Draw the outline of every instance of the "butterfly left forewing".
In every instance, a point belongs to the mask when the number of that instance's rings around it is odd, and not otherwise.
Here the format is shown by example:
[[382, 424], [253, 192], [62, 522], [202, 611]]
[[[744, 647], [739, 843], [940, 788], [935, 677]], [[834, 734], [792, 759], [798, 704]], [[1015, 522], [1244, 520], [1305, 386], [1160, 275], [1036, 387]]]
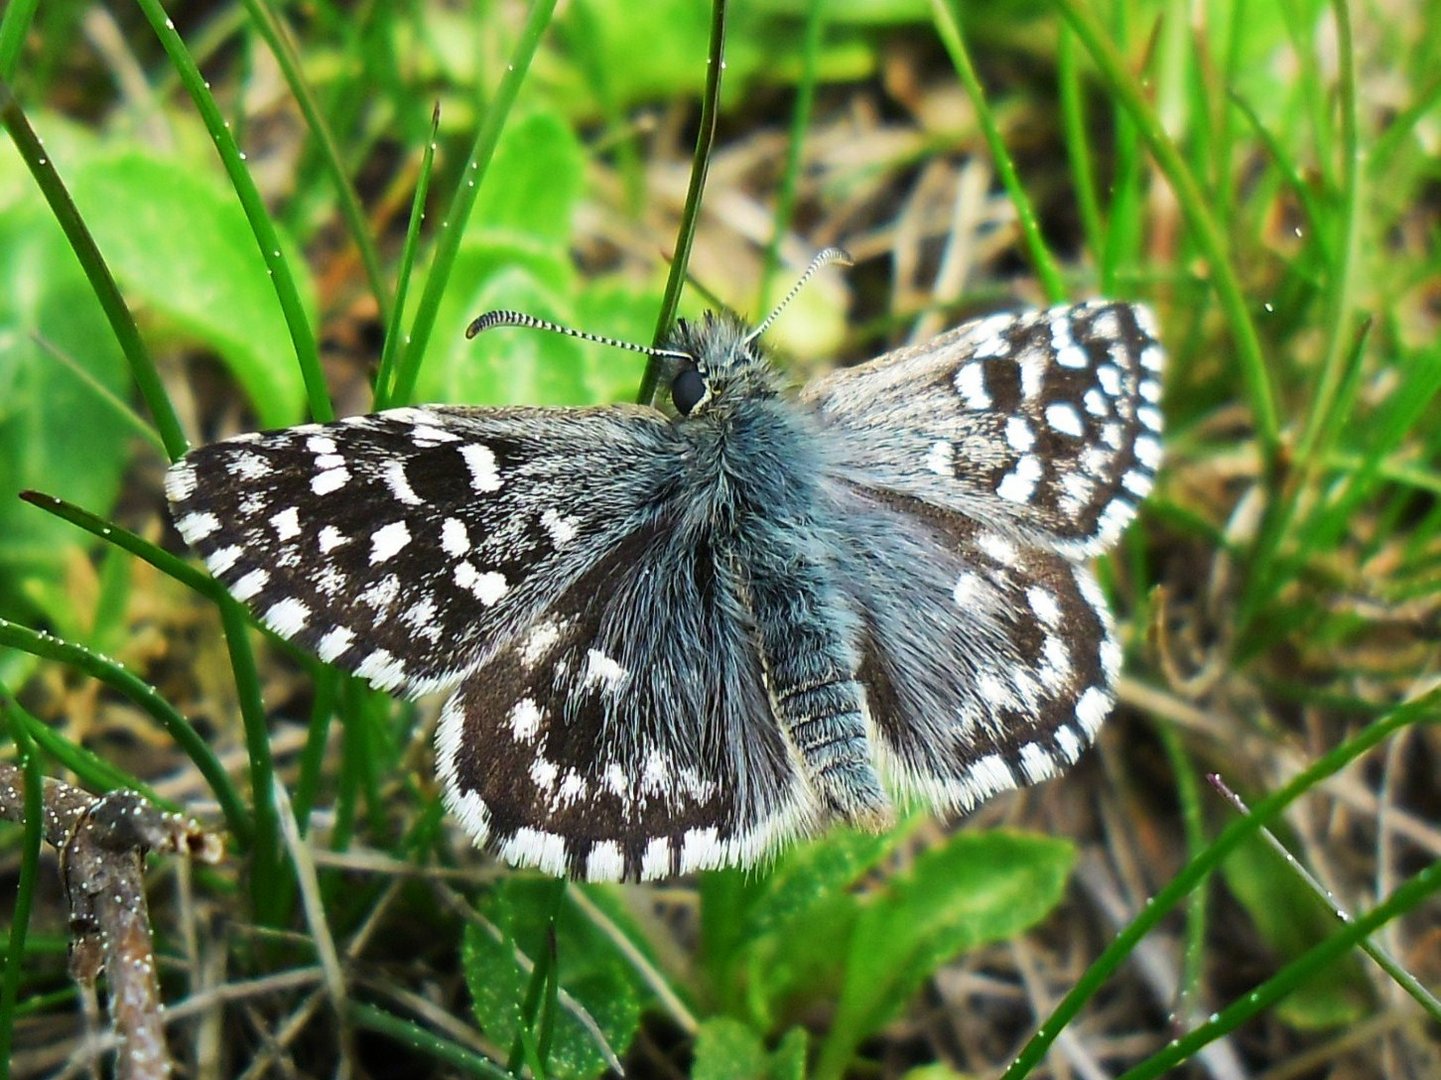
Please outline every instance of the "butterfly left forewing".
[[858, 483], [903, 494], [1046, 545], [1075, 558], [1097, 553], [1112, 543], [1152, 485], [1161, 454], [1159, 398], [1162, 357], [1152, 317], [1144, 307], [1122, 303], [1092, 302], [1013, 315], [1001, 314], [966, 324], [921, 345], [905, 348], [813, 381], [801, 393], [833, 437], [834, 468]]
[[743, 623], [740, 580], [705, 540], [662, 520], [636, 531], [574, 581], [523, 633], [468, 677], [442, 711], [437, 737], [438, 765], [448, 804], [477, 840], [511, 863], [591, 880], [646, 879], [727, 865], [751, 866], [785, 840], [811, 832], [824, 817], [775, 721], [751, 630]]
[[483, 409], [437, 406], [404, 408], [333, 422], [244, 435], [198, 448], [170, 468], [165, 485], [177, 527], [215, 575], [272, 630], [382, 688], [414, 695], [454, 685], [465, 672], [524, 627], [577, 573], [600, 557], [648, 512], [673, 454], [665, 422], [648, 411], [620, 407], [589, 409]]

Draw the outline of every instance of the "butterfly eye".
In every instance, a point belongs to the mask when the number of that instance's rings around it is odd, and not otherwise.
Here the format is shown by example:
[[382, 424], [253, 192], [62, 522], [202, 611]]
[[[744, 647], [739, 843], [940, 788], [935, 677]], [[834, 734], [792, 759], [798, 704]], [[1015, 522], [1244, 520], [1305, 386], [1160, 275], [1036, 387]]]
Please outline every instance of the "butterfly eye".
[[698, 370], [692, 367], [682, 369], [674, 378], [671, 389], [672, 401], [677, 412], [682, 416], [688, 416], [706, 395], [707, 389], [705, 380]]

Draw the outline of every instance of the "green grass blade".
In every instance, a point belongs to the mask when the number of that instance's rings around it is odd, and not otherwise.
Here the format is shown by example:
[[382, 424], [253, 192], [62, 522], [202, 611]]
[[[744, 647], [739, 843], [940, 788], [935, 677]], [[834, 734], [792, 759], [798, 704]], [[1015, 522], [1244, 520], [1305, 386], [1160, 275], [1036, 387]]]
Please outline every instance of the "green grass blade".
[[998, 174], [1017, 212], [1019, 224], [1032, 265], [1049, 300], [1053, 303], [1064, 302], [1069, 292], [1065, 280], [1044, 240], [1035, 211], [1006, 146], [994, 113], [990, 106], [965, 45], [959, 22], [959, 12], [953, 7], [959, 0], [931, 0], [936, 28], [961, 82], [977, 112], [977, 117]]
[[355, 1028], [367, 1030], [389, 1037], [405, 1048], [416, 1050], [456, 1070], [461, 1074], [487, 1080], [515, 1080], [513, 1074], [471, 1050], [430, 1030], [371, 1004], [351, 1000], [346, 1015]]
[[360, 256], [372, 294], [376, 301], [381, 324], [388, 324], [391, 304], [378, 253], [356, 191], [347, 174], [337, 145], [313, 92], [304, 77], [300, 60], [288, 31], [267, 0], [243, 0], [255, 26], [276, 59], [314, 140], [315, 150], [332, 182], [344, 222]]
[[1041, 1025], [1004, 1074], [1001, 1080], [1020, 1080], [1038, 1064], [1056, 1038], [1148, 933], [1195, 889], [1243, 839], [1260, 829], [1291, 803], [1322, 781], [1405, 726], [1433, 719], [1441, 699], [1441, 691], [1435, 691], [1372, 722], [1358, 734], [1327, 753], [1281, 788], [1256, 804], [1251, 814], [1228, 825], [1207, 848], [1192, 858], [1111, 943]]
[[1178, 1039], [1140, 1065], [1122, 1074], [1119, 1080], [1148, 1080], [1161, 1075], [1188, 1059], [1206, 1045], [1236, 1030], [1239, 1026], [1275, 1004], [1308, 980], [1319, 974], [1346, 952], [1388, 922], [1417, 908], [1429, 897], [1441, 890], [1441, 861], [1435, 861], [1403, 883], [1383, 902], [1352, 921], [1293, 961], [1271, 978], [1216, 1014], [1214, 1018]]
[[108, 320], [171, 459], [179, 458], [189, 446], [154, 364], [115, 281], [68, 192], [7, 83], [0, 81], [0, 116], [68, 241]]
[[1131, 117], [1140, 136], [1177, 195], [1179, 205], [1197, 243], [1208, 262], [1213, 285], [1232, 330], [1238, 353], [1237, 358], [1247, 389], [1267, 476], [1274, 476], [1280, 451], [1280, 425], [1275, 396], [1260, 340], [1231, 260], [1225, 235], [1210, 210], [1208, 200], [1120, 55], [1090, 8], [1079, 0], [1052, 0], [1092, 58], [1119, 105]]
[[825, 0], [809, 0], [806, 12], [802, 48], [802, 71], [795, 93], [785, 163], [781, 171], [774, 215], [774, 226], [762, 258], [762, 269], [755, 307], [756, 312], [764, 312], [769, 304], [775, 275], [779, 267], [780, 246], [789, 229], [793, 217], [802, 166], [806, 133], [811, 121], [820, 57], [820, 48], [825, 26]]
[[[696, 144], [692, 159], [692, 167], [671, 265], [652, 338], [652, 345], [659, 345], [669, 332], [675, 318], [684, 285], [698, 219], [700, 206], [715, 140], [720, 87], [724, 66], [726, 35], [726, 0], [712, 0], [706, 83], [702, 97]], [[659, 377], [659, 361], [652, 356], [647, 363], [637, 396], [637, 402], [648, 405], [653, 402]]]
[[11, 1049], [26, 942], [39, 870], [39, 860], [44, 821], [43, 788], [40, 755], [21, 724], [14, 721], [11, 712], [13, 701], [7, 688], [0, 683], [0, 713], [4, 714], [17, 748], [24, 782], [24, 824], [17, 889], [13, 902], [3, 975], [0, 985], [0, 1080], [9, 1080]]
[[23, 491], [18, 495], [22, 500], [70, 523], [140, 558], [162, 572], [210, 599], [219, 601], [228, 595], [220, 584], [213, 578], [134, 533], [56, 497], [33, 491]]
[[39, 0], [11, 0], [0, 19], [0, 78], [7, 82], [13, 79]]
[[272, 282], [286, 322], [306, 388], [311, 413], [319, 421], [329, 421], [334, 415], [318, 354], [316, 339], [291, 270], [280, 246], [278, 234], [232, 134], [193, 58], [158, 0], [137, 0], [203, 121], [245, 213]]
[[180, 804], [161, 797], [148, 785], [86, 748], [67, 739], [56, 730], [10, 700], [8, 705], [12, 726], [20, 726], [48, 757], [75, 775], [84, 786], [93, 791], [104, 792], [120, 790], [135, 790], [149, 801], [169, 811], [180, 811]]
[[458, 177], [456, 190], [444, 217], [434, 255], [405, 349], [398, 362], [394, 389], [387, 400], [392, 404], [409, 400], [461, 242], [469, 218], [502, 129], [528, 72], [543, 33], [551, 20], [556, 0], [532, 0], [528, 15], [494, 98], [489, 104], [465, 165]]
[[74, 667], [119, 692], [160, 723], [190, 758], [215, 795], [230, 830], [242, 846], [249, 846], [254, 834], [252, 821], [238, 793], [214, 752], [189, 722], [151, 686], [116, 662], [81, 646], [0, 618], [0, 644], [42, 658], [56, 660]]
[[394, 401], [391, 387], [395, 377], [394, 367], [400, 352], [405, 307], [433, 169], [440, 115], [438, 103], [432, 111], [430, 132], [423, 151], [397, 275], [395, 299], [390, 318], [386, 325], [382, 354], [375, 381], [375, 409], [384, 409]]
[[1058, 83], [1062, 130], [1075, 187], [1077, 206], [1087, 248], [1099, 265], [1105, 247], [1105, 225], [1095, 175], [1091, 141], [1086, 121], [1084, 95], [1075, 37], [1064, 25], [1059, 28]]

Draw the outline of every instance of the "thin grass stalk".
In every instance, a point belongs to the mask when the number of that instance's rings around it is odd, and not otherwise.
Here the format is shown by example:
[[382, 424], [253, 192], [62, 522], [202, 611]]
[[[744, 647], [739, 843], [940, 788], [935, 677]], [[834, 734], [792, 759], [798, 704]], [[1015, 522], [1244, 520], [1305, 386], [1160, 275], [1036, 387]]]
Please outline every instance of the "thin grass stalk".
[[1039, 1064], [1061, 1030], [1077, 1016], [1084, 1005], [1131, 954], [1137, 945], [1248, 836], [1262, 828], [1286, 807], [1319, 783], [1405, 726], [1431, 719], [1441, 702], [1441, 691], [1434, 691], [1369, 724], [1363, 731], [1318, 759], [1279, 790], [1258, 802], [1249, 816], [1229, 824], [1208, 847], [1190, 860], [1098, 957], [1037, 1030], [1003, 1075], [1002, 1080], [1020, 1080]]
[[280, 245], [279, 236], [240, 151], [203, 77], [159, 0], [136, 0], [160, 41], [170, 61], [205, 124], [245, 214], [268, 273], [288, 328], [306, 389], [310, 411], [315, 419], [323, 422], [335, 418], [319, 359], [316, 340], [294, 277]]
[[252, 22], [274, 56], [315, 141], [316, 151], [334, 188], [342, 218], [359, 254], [382, 325], [388, 323], [392, 300], [386, 287], [378, 253], [357, 194], [348, 176], [333, 136], [313, 92], [304, 77], [301, 62], [287, 29], [266, 0], [242, 0]]
[[1027, 253], [1049, 301], [1057, 304], [1067, 298], [1069, 290], [1064, 277], [1044, 240], [1036, 213], [1007, 148], [994, 112], [991, 108], [965, 45], [959, 22], [958, 0], [932, 0], [932, 10], [937, 31], [957, 73], [977, 113], [977, 119], [1001, 181], [1016, 210]]
[[19, 875], [13, 902], [3, 975], [0, 979], [0, 1080], [8, 1080], [10, 1073], [11, 1048], [26, 944], [38, 877], [44, 818], [43, 795], [43, 778], [39, 751], [21, 723], [16, 723], [11, 714], [13, 700], [8, 689], [0, 683], [0, 708], [15, 743], [24, 780], [24, 826], [21, 846]]
[[374, 403], [376, 409], [383, 409], [395, 403], [391, 395], [396, 359], [400, 354], [405, 308], [433, 170], [440, 113], [438, 103], [433, 107], [429, 135], [423, 150], [398, 270], [394, 304], [386, 326], [382, 353], [375, 380]]
[[254, 834], [253, 822], [228, 775], [210, 747], [189, 722], [151, 686], [116, 662], [81, 646], [0, 618], [0, 645], [12, 647], [33, 655], [66, 663], [120, 692], [158, 722], [182, 748], [204, 778], [218, 801], [229, 828], [239, 844], [246, 846], [252, 842]]
[[1146, 1061], [1122, 1074], [1119, 1080], [1151, 1080], [1190, 1058], [1206, 1045], [1232, 1032], [1264, 1010], [1270, 1008], [1335, 962], [1345, 953], [1388, 922], [1413, 910], [1441, 889], [1441, 859], [1430, 864], [1399, 887], [1383, 902], [1344, 926], [1288, 964], [1272, 977], [1217, 1013], [1212, 1019], [1171, 1043]]
[[529, 70], [542, 35], [552, 16], [556, 0], [532, 0], [529, 12], [493, 101], [489, 103], [441, 226], [435, 252], [405, 348], [397, 364], [395, 384], [386, 401], [408, 401], [414, 387], [465, 229], [505, 122]]
[[[715, 140], [720, 88], [724, 67], [726, 35], [726, 0], [712, 0], [706, 83], [703, 91], [696, 143], [692, 158], [692, 167], [671, 265], [651, 342], [657, 347], [665, 340], [675, 319], [685, 281], [698, 220], [700, 206]], [[647, 360], [637, 397], [639, 404], [647, 405], [653, 403], [659, 378], [660, 360], [653, 356]]]
[[1184, 216], [1209, 265], [1213, 285], [1232, 330], [1237, 348], [1237, 361], [1245, 382], [1267, 477], [1275, 477], [1280, 459], [1280, 422], [1262, 346], [1231, 260], [1225, 236], [1209, 210], [1207, 199], [1147, 101], [1140, 86], [1090, 8], [1079, 0], [1052, 0], [1089, 53], [1119, 103], [1133, 119], [1139, 134], [1175, 191]]

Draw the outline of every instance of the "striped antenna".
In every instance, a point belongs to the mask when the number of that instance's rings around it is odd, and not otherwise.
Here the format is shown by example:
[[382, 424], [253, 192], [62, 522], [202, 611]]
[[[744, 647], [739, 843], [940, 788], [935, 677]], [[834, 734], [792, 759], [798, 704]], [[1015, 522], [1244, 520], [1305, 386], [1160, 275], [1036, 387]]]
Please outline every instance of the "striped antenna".
[[848, 252], [841, 248], [832, 246], [824, 249], [815, 256], [799, 279], [782, 300], [776, 306], [763, 322], [748, 334], [745, 339], [747, 344], [759, 338], [775, 321], [780, 314], [815, 274], [822, 268], [833, 263], [851, 267], [854, 261]]
[[479, 316], [470, 323], [465, 332], [467, 339], [473, 338], [482, 332], [499, 327], [516, 327], [554, 332], [582, 340], [615, 347], [656, 357], [669, 357], [687, 360], [695, 360], [689, 354], [678, 351], [642, 345], [561, 325], [521, 312], [510, 310], [494, 310]]

